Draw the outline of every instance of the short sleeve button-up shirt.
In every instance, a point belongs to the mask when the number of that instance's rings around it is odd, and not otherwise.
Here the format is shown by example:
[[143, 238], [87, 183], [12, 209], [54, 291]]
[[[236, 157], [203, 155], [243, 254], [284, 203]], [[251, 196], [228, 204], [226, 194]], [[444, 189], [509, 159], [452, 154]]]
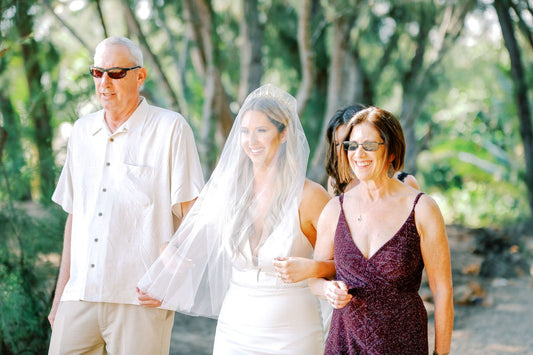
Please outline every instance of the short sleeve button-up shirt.
[[133, 304], [138, 304], [135, 292], [136, 284], [159, 255], [160, 246], [170, 239], [174, 231], [172, 211], [173, 206], [193, 199], [198, 196], [204, 182], [192, 131], [183, 117], [175, 112], [152, 106], [143, 100], [129, 119], [112, 134], [105, 123], [103, 110], [83, 117], [76, 121], [69, 140], [66, 161], [52, 199], [73, 216], [71, 240], [71, 260], [70, 277], [62, 296], [62, 301], [73, 300]]

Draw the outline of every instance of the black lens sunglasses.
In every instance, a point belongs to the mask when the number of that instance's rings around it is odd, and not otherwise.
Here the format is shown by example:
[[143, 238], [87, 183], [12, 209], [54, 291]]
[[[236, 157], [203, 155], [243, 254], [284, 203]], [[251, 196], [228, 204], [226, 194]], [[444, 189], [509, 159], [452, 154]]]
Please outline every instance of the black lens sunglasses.
[[380, 145], [384, 145], [385, 143], [376, 142], [370, 141], [362, 143], [358, 143], [354, 141], [344, 141], [343, 144], [345, 150], [348, 151], [356, 151], [359, 146], [362, 146], [363, 149], [368, 152], [369, 151], [376, 151], [378, 150]]

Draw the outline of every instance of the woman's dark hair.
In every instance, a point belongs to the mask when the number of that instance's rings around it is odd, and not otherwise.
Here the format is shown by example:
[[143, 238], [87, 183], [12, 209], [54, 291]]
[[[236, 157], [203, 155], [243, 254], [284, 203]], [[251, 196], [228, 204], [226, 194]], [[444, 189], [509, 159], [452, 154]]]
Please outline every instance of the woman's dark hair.
[[337, 152], [335, 138], [335, 133], [338, 127], [342, 125], [347, 125], [351, 118], [358, 112], [365, 108], [363, 105], [358, 104], [347, 106], [336, 111], [330, 120], [326, 132], [327, 147], [326, 156], [326, 163], [325, 168], [327, 173], [332, 179], [332, 186], [336, 195], [343, 193], [349, 182], [342, 182], [339, 178], [339, 157], [337, 156]]

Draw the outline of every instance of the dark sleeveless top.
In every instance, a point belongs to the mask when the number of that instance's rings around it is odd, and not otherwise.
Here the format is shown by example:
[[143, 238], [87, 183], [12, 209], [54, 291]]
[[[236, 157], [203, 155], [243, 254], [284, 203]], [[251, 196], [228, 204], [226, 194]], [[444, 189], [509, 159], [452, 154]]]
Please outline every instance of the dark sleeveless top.
[[401, 172], [397, 175], [397, 179], [402, 182], [404, 182], [405, 178], [409, 175], [408, 173], [401, 171], [403, 172]]
[[342, 207], [344, 195], [340, 196], [341, 209], [334, 241], [334, 258], [338, 280], [345, 282], [353, 298], [344, 308], [334, 310], [329, 333], [326, 343], [325, 354], [343, 354], [384, 355], [396, 354], [428, 355], [427, 314], [418, 292], [424, 267], [420, 246], [420, 241], [415, 222], [415, 207], [422, 193], [416, 196], [410, 215], [393, 237], [368, 259], [365, 258], [353, 241]]

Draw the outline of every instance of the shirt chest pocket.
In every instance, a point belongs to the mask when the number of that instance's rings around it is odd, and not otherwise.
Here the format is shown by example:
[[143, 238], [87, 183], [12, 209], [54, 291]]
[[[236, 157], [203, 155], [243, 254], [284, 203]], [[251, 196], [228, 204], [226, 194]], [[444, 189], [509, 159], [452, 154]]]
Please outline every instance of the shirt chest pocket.
[[152, 167], [131, 165], [132, 164], [124, 164], [124, 172], [123, 179], [118, 181], [120, 194], [123, 200], [138, 206], [147, 206], [153, 203], [154, 189], [154, 172]]

